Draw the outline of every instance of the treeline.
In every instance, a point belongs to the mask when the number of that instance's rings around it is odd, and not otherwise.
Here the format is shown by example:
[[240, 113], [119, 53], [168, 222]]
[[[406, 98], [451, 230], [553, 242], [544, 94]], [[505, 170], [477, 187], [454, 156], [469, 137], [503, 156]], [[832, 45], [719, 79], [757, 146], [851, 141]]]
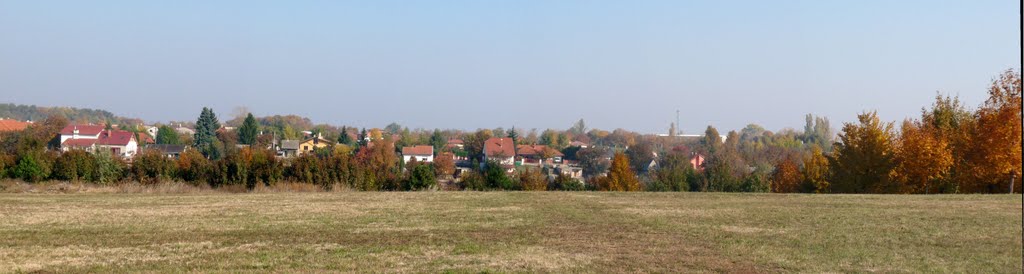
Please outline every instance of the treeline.
[[62, 117], [70, 121], [77, 123], [110, 124], [127, 125], [138, 125], [142, 124], [142, 120], [131, 118], [119, 117], [108, 111], [95, 109], [66, 107], [46, 107], [31, 105], [19, 105], [9, 103], [5, 104], [0, 104], [0, 118], [12, 119], [26, 121], [42, 121], [49, 117], [54, 116]]
[[[646, 170], [641, 166], [633, 167], [649, 190], [733, 191], [829, 193], [994, 193], [1021, 192], [1020, 176], [1021, 172], [1021, 76], [1011, 69], [994, 80], [988, 91], [988, 99], [975, 110], [970, 110], [955, 97], [937, 95], [933, 105], [922, 109], [921, 117], [902, 121], [897, 130], [896, 123], [881, 121], [873, 111], [860, 114], [856, 122], [844, 124], [836, 139], [832, 143], [827, 119], [808, 115], [804, 133], [789, 131], [770, 133], [753, 124], [739, 132], [729, 132], [723, 143], [714, 127], [709, 127], [703, 139], [694, 145], [678, 145], [667, 151], [663, 149], [659, 168]], [[640, 144], [625, 150], [630, 159], [646, 163], [650, 145]], [[689, 165], [680, 163], [685, 155], [701, 154], [707, 157], [702, 171], [696, 171]]]
[[[80, 151], [57, 153], [55, 136], [69, 121], [61, 115], [53, 116], [20, 132], [0, 134], [0, 176], [35, 182], [45, 180], [89, 181], [104, 184], [132, 181], [151, 183], [170, 180], [215, 186], [243, 185], [249, 188], [281, 182], [308, 183], [327, 189], [341, 187], [366, 191], [438, 189], [457, 190], [597, 190], [618, 191], [688, 191], [814, 193], [1002, 193], [1021, 190], [1021, 82], [1019, 73], [1009, 70], [994, 80], [988, 90], [988, 99], [976, 109], [970, 109], [954, 97], [938, 95], [932, 105], [922, 109], [921, 117], [896, 123], [881, 121], [874, 112], [861, 113], [856, 122], [846, 124], [835, 134], [827, 118], [808, 115], [803, 131], [785, 129], [774, 133], [754, 124], [726, 134], [724, 140], [716, 128], [709, 126], [701, 138], [677, 137], [673, 124], [669, 136], [643, 135], [621, 129], [610, 131], [588, 128], [582, 119], [567, 129], [523, 130], [515, 127], [482, 129], [475, 131], [410, 129], [393, 123], [380, 130], [318, 125], [311, 130], [338, 143], [295, 158], [279, 158], [271, 148], [275, 140], [298, 137], [292, 126], [309, 127], [309, 120], [295, 116], [254, 117], [250, 114], [231, 122], [237, 130], [223, 130], [213, 110], [204, 108], [194, 125], [195, 136], [178, 136], [170, 127], [162, 128], [156, 142], [187, 144], [193, 147], [175, 159], [147, 150], [128, 162], [107, 152], [87, 153]], [[494, 137], [509, 137], [517, 144], [540, 144], [564, 153], [564, 158], [582, 169], [583, 181], [555, 171], [555, 167], [519, 167], [509, 174], [501, 164], [482, 162], [484, 141]], [[438, 154], [433, 163], [403, 162], [399, 155], [401, 146], [432, 145]], [[471, 159], [457, 170], [453, 155]], [[446, 146], [451, 138], [463, 141], [464, 148]]]

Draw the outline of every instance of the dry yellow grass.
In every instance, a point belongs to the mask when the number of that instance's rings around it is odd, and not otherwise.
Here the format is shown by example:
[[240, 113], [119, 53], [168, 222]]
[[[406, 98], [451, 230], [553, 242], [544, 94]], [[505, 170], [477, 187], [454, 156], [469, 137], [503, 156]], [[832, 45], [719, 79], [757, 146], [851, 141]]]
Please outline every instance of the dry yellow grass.
[[234, 194], [205, 191], [181, 194], [111, 193], [47, 194], [0, 194], [0, 271], [88, 272], [135, 271], [151, 272], [326, 271], [347, 272], [741, 272], [1021, 272], [1021, 195], [900, 196], [868, 195], [778, 195], [689, 193], [445, 192], [382, 193], [378, 192], [313, 192], [294, 185], [262, 193]]

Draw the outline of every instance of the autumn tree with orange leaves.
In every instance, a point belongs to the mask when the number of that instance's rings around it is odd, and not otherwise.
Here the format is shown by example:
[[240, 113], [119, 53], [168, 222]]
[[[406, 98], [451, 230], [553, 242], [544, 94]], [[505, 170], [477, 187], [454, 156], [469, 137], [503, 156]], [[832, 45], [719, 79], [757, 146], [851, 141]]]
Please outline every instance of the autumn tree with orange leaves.
[[1008, 70], [992, 82], [987, 100], [976, 113], [977, 125], [972, 138], [972, 148], [967, 156], [969, 164], [969, 172], [973, 174], [973, 180], [962, 185], [962, 190], [967, 192], [1004, 193], [1010, 191], [1009, 187], [1011, 176], [1016, 175], [1016, 181], [1013, 192], [1021, 192], [1020, 180], [1022, 164], [1022, 156], [1021, 143], [1022, 139], [1021, 94], [1021, 77], [1015, 70]]
[[792, 193], [801, 192], [800, 185], [803, 180], [797, 161], [791, 156], [787, 156], [780, 160], [771, 176], [771, 185], [770, 183], [771, 192], [778, 193]]
[[604, 191], [640, 191], [640, 182], [630, 166], [628, 157], [622, 153], [616, 153], [613, 157], [609, 171], [607, 176], [597, 179], [598, 189]]
[[944, 179], [953, 163], [953, 159], [949, 143], [943, 138], [939, 138], [929, 132], [927, 126], [915, 121], [905, 120], [901, 126], [901, 133], [896, 145], [896, 158], [897, 166], [892, 178], [901, 182], [905, 193], [935, 193], [935, 183]]

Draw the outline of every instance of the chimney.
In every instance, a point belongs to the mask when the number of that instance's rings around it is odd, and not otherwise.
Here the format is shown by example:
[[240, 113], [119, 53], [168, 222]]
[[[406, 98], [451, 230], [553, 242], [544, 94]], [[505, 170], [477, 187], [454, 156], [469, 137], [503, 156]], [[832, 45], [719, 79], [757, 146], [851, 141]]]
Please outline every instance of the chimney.
[[74, 127], [72, 139], [77, 139], [77, 138], [79, 134], [79, 130], [77, 129], [77, 125], [75, 126]]

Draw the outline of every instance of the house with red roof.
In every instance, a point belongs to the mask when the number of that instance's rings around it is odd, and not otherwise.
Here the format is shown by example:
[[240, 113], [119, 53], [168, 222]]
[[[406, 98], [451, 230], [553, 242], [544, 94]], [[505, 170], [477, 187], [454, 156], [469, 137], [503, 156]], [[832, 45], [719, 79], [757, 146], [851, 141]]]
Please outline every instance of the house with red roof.
[[564, 154], [559, 151], [544, 145], [518, 145], [517, 147], [516, 154], [517, 158], [521, 160], [523, 164], [532, 164], [536, 165], [541, 163], [541, 160], [556, 163], [560, 163]]
[[6, 132], [21, 131], [27, 128], [30, 123], [28, 122], [24, 122], [16, 120], [8, 119], [0, 119], [0, 132]]
[[483, 149], [484, 157], [484, 161], [494, 161], [503, 165], [512, 166], [514, 165], [515, 150], [515, 146], [511, 138], [491, 138], [485, 141]]
[[696, 153], [690, 158], [690, 163], [693, 168], [698, 171], [702, 171], [704, 170], [705, 158], [702, 154]]
[[451, 150], [459, 149], [460, 150], [464, 149], [464, 141], [460, 139], [450, 139], [447, 141], [446, 148], [447, 148]]
[[132, 157], [138, 153], [138, 143], [133, 132], [118, 130], [105, 130], [103, 125], [69, 125], [60, 131], [61, 151], [65, 152], [74, 149], [81, 149], [92, 152], [101, 149], [109, 149], [114, 155], [118, 155], [124, 157]]
[[406, 163], [410, 162], [412, 159], [416, 159], [419, 162], [433, 162], [434, 157], [433, 152], [433, 146], [427, 145], [419, 145], [415, 146], [408, 146], [402, 148], [403, 161]]

